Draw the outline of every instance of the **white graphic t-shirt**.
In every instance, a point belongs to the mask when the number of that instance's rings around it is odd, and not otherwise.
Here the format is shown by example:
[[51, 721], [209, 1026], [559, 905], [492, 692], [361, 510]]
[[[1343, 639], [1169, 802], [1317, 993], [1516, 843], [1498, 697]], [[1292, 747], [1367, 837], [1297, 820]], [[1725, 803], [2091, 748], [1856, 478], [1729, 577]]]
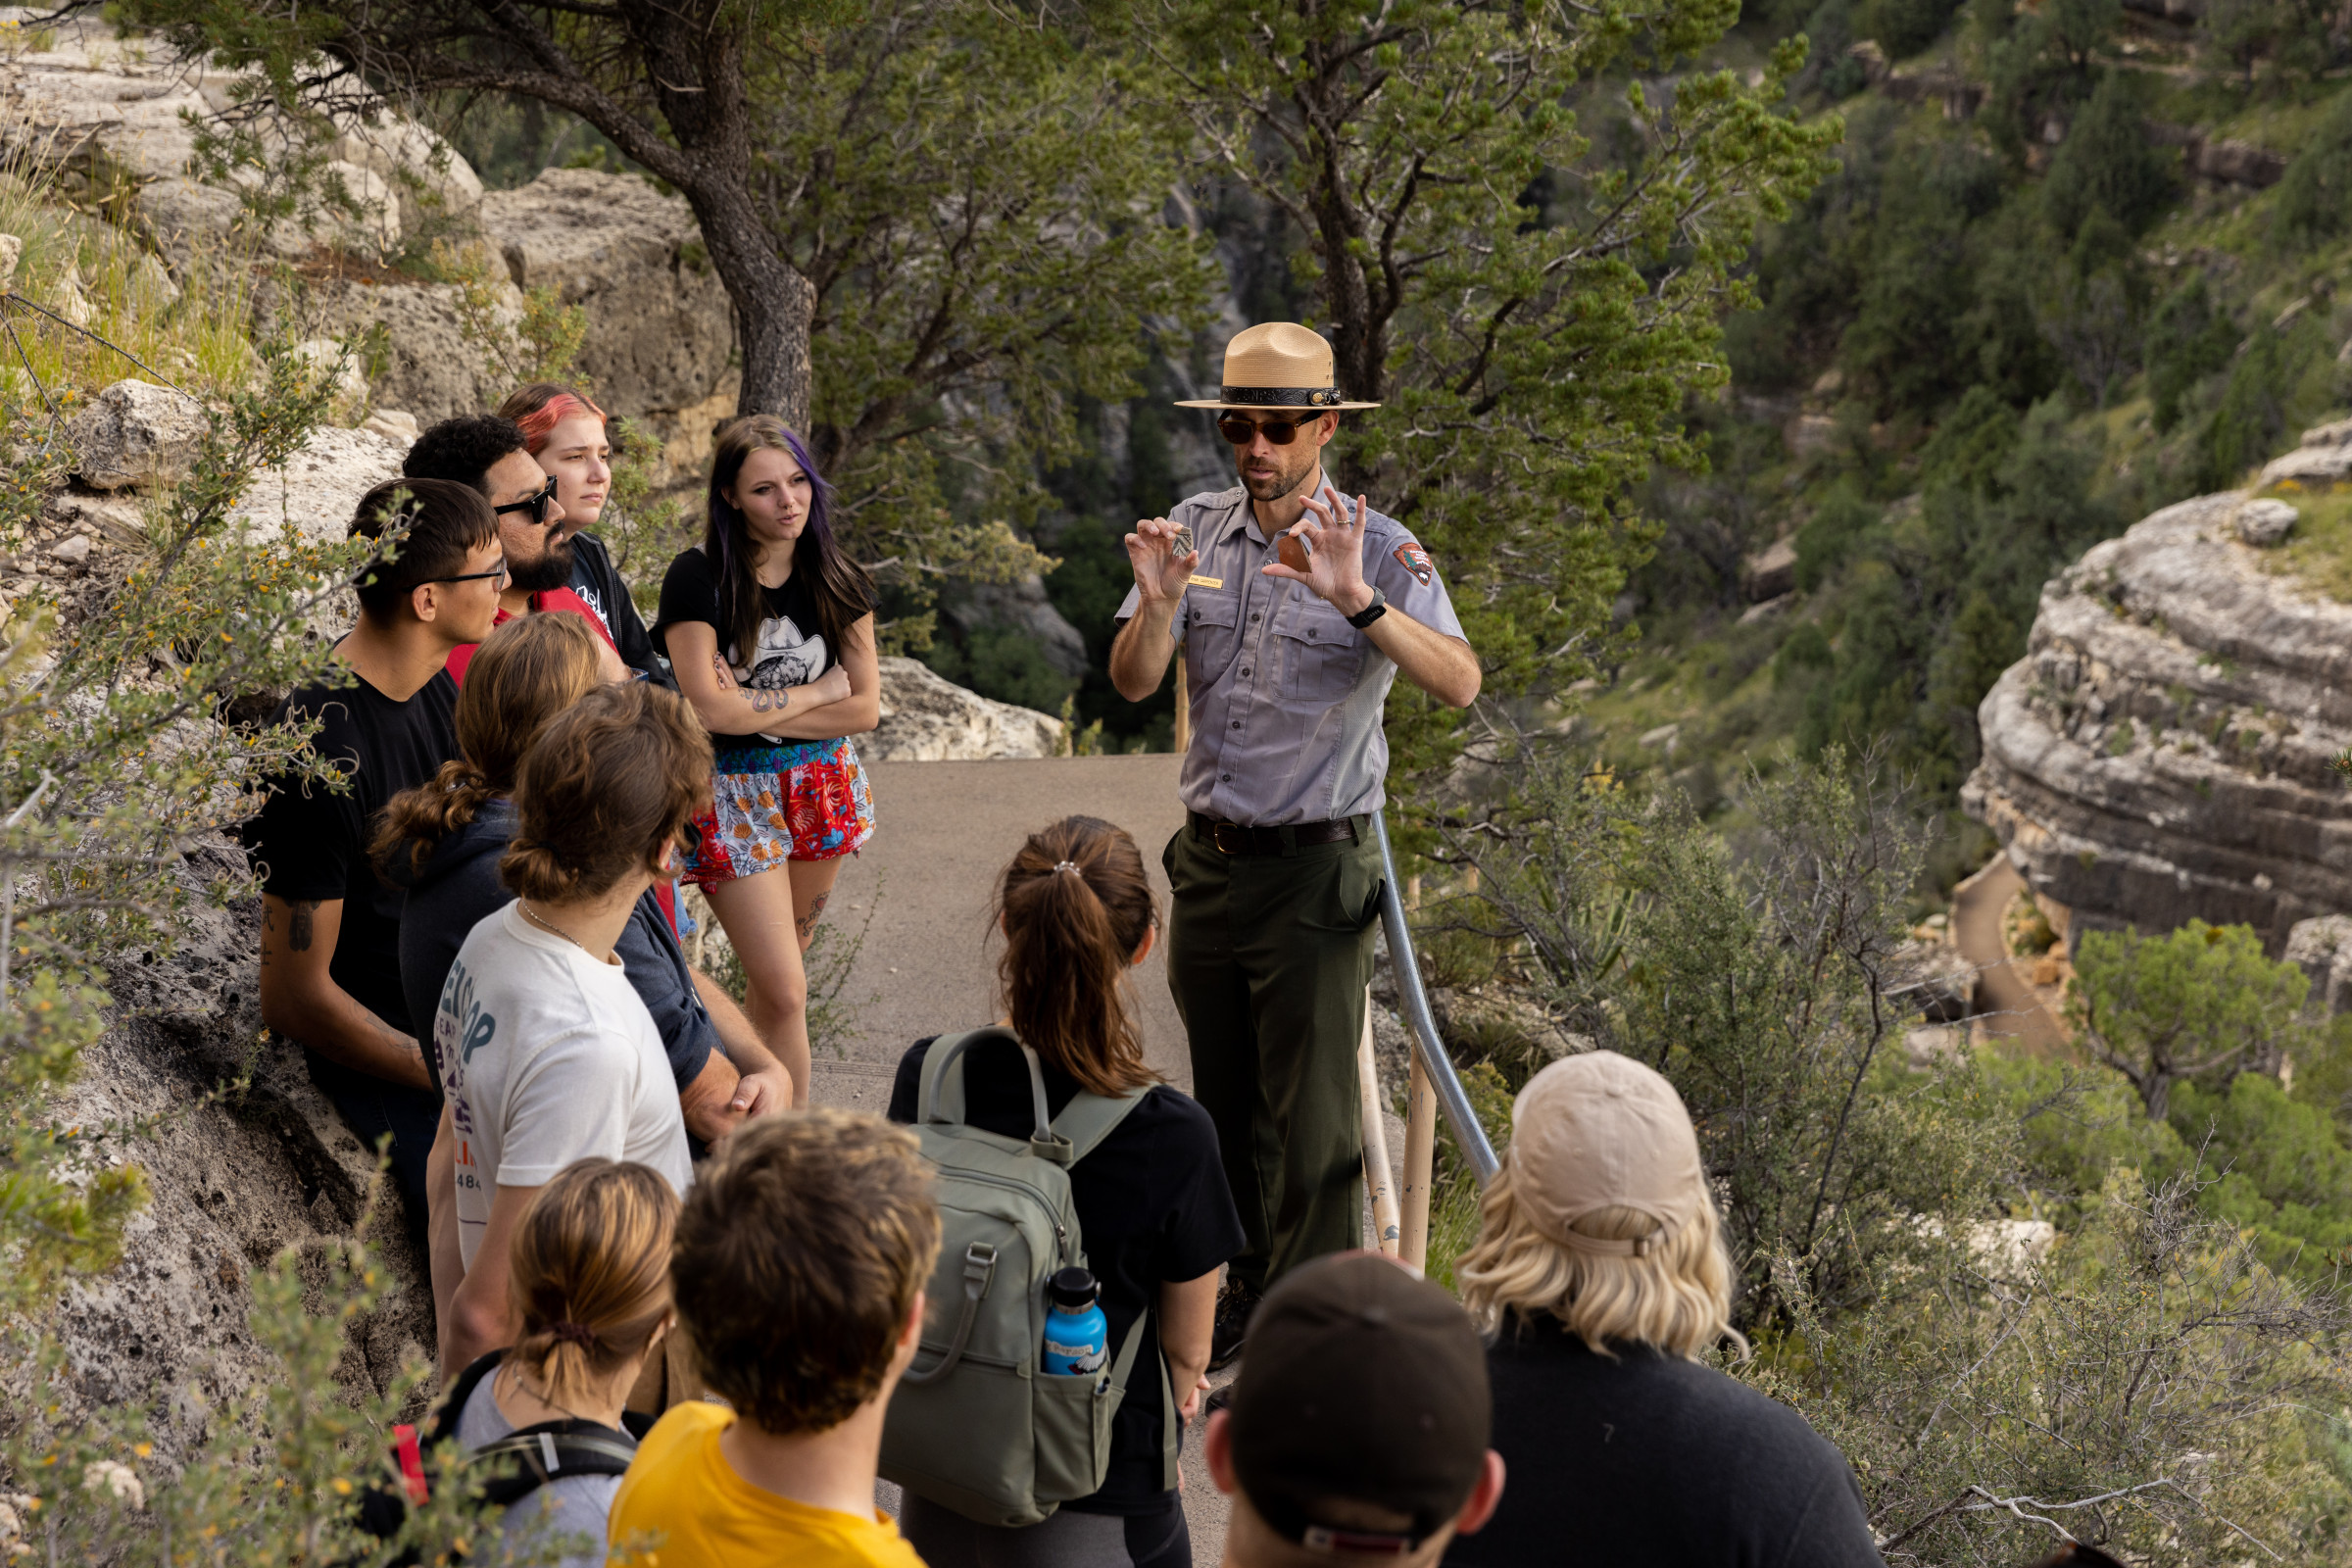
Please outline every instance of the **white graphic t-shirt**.
[[[816, 600], [803, 573], [797, 571], [779, 586], [761, 588], [763, 614], [749, 644], [740, 634], [726, 638], [723, 653], [736, 683], [750, 690], [781, 690], [812, 683], [838, 662], [838, 650], [830, 648], [818, 616]], [[687, 549], [675, 559], [664, 577], [653, 638], [656, 646], [667, 657], [667, 627], [682, 622], [701, 622], [719, 629], [729, 619], [720, 608], [718, 576], [701, 549]], [[712, 736], [722, 774], [730, 754], [790, 742], [767, 735]]]
[[691, 1163], [675, 1084], [656, 1027], [621, 967], [594, 960], [572, 942], [531, 926], [514, 901], [477, 922], [461, 949], [442, 991], [432, 1037], [456, 1136], [457, 1207], [462, 1256], [470, 1269], [498, 1186], [537, 1188], [578, 1159], [597, 1156], [647, 1163], [683, 1195], [692, 1182]]

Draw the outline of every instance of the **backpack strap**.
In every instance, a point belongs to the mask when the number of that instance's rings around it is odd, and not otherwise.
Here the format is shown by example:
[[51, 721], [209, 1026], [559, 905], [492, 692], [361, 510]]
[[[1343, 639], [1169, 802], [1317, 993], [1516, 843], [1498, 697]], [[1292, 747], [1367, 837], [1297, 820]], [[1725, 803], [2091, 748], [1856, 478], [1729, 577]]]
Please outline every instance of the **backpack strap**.
[[635, 1446], [611, 1428], [583, 1420], [562, 1420], [520, 1429], [469, 1454], [469, 1467], [487, 1467], [512, 1457], [520, 1463], [513, 1473], [493, 1476], [484, 1486], [485, 1500], [506, 1507], [556, 1480], [581, 1476], [621, 1476], [635, 1456]]
[[1103, 1097], [1083, 1090], [1071, 1100], [1050, 1129], [1055, 1140], [1070, 1150], [1066, 1159], [1040, 1147], [1039, 1152], [1071, 1166], [1086, 1156], [1125, 1119], [1149, 1092], [1149, 1085], [1119, 1097]]
[[1040, 1063], [1033, 1051], [1021, 1044], [1011, 1030], [998, 1025], [936, 1039], [927, 1053], [917, 1112], [917, 1123], [963, 1124], [966, 1116], [963, 1075], [960, 1064], [963, 1054], [978, 1044], [1000, 1042], [1021, 1047], [1031, 1082], [1035, 1127], [1032, 1143], [1050, 1139], [1052, 1125]]
[[457, 1425], [466, 1404], [480, 1383], [501, 1365], [508, 1349], [501, 1348], [484, 1353], [466, 1366], [432, 1412], [429, 1422], [419, 1434], [420, 1446], [427, 1451], [440, 1443], [455, 1440]]
[[[1051, 1115], [1039, 1056], [1006, 1027], [993, 1026], [934, 1040], [924, 1062], [923, 1087], [918, 1099], [917, 1122], [930, 1124], [962, 1125], [966, 1119], [962, 1055], [975, 1045], [1001, 1042], [1018, 1047], [1024, 1059], [1031, 1088], [1034, 1128], [1030, 1141], [1033, 1153], [1067, 1167], [1084, 1152], [1074, 1149]], [[1104, 1133], [1124, 1114], [1123, 1109], [1102, 1127]], [[1070, 1116], [1070, 1108], [1065, 1108], [1064, 1121]], [[1088, 1147], [1102, 1135], [1098, 1132]]]

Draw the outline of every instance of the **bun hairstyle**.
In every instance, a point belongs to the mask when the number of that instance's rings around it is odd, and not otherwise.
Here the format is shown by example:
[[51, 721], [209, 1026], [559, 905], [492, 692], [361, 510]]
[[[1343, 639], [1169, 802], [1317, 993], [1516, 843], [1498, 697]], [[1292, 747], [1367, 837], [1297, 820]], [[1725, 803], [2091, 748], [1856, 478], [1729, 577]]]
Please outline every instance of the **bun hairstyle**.
[[590, 416], [606, 423], [608, 440], [616, 458], [624, 451], [613, 421], [582, 389], [571, 385], [544, 381], [525, 384], [508, 396], [496, 411], [497, 416], [512, 421], [522, 431], [530, 453], [535, 457], [544, 449], [555, 424], [577, 415]]
[[1003, 874], [996, 910], [1005, 940], [998, 976], [1018, 1037], [1091, 1093], [1116, 1097], [1160, 1080], [1143, 1060], [1142, 1042], [1126, 984], [1135, 952], [1157, 924], [1155, 904], [1136, 843], [1122, 828], [1097, 818], [1071, 815], [1030, 836]]
[[635, 870], [652, 866], [664, 841], [680, 837], [710, 800], [713, 755], [709, 735], [684, 698], [646, 681], [601, 686], [548, 721], [527, 750], [516, 780], [517, 832], [500, 866], [501, 883], [521, 898], [551, 903], [602, 895]]
[[419, 873], [442, 839], [472, 821], [486, 801], [514, 791], [521, 760], [546, 720], [575, 703], [603, 682], [596, 636], [580, 614], [558, 612], [515, 617], [495, 628], [472, 659], [456, 705], [455, 725], [461, 756], [444, 763], [429, 782], [399, 794], [387, 806], [369, 851], [379, 874], [387, 874], [405, 847], [410, 876]]
[[810, 500], [807, 520], [795, 546], [794, 571], [809, 588], [816, 605], [819, 627], [836, 658], [843, 651], [850, 627], [873, 608], [874, 593], [870, 574], [840, 548], [831, 526], [832, 488], [818, 471], [803, 441], [772, 415], [757, 415], [735, 420], [720, 431], [714, 444], [703, 552], [716, 569], [721, 625], [716, 628], [721, 653], [739, 645], [764, 619], [764, 602], [756, 573], [757, 550], [742, 513], [726, 500], [724, 492], [734, 487], [747, 459], [758, 450], [785, 451], [810, 479]]
[[647, 1350], [657, 1332], [671, 1315], [670, 1255], [680, 1204], [664, 1178], [645, 1165], [593, 1156], [573, 1163], [539, 1190], [516, 1225], [510, 1250], [509, 1297], [518, 1335], [505, 1364], [528, 1373], [538, 1392], [554, 1403], [573, 1403]]

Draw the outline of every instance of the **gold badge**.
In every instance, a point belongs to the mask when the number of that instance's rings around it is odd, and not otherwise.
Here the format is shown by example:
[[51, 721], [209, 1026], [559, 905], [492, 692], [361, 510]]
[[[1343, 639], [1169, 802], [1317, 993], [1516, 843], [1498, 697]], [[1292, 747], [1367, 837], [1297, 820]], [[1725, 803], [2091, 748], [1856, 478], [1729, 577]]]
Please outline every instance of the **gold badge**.
[[1222, 590], [1223, 578], [1195, 574], [1189, 577], [1188, 582], [1190, 586], [1213, 590]]

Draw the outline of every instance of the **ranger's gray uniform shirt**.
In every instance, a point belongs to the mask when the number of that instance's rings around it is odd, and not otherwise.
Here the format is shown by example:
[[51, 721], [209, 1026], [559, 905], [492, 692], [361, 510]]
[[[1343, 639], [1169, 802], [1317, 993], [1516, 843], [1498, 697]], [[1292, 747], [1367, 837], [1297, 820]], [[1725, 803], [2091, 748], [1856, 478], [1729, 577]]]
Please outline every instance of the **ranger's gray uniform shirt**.
[[[1181, 771], [1180, 796], [1188, 810], [1253, 827], [1317, 822], [1370, 812], [1384, 805], [1383, 782], [1388, 756], [1382, 710], [1397, 665], [1305, 584], [1261, 575], [1259, 567], [1278, 559], [1242, 487], [1188, 498], [1169, 514], [1169, 521], [1192, 528], [1200, 558], [1171, 624], [1186, 661], [1192, 736]], [[1364, 579], [1387, 594], [1391, 608], [1446, 636], [1464, 637], [1446, 591], [1427, 555], [1399, 522], [1368, 509], [1364, 536]], [[1130, 618], [1140, 607], [1140, 592], [1131, 588], [1117, 618]]]

